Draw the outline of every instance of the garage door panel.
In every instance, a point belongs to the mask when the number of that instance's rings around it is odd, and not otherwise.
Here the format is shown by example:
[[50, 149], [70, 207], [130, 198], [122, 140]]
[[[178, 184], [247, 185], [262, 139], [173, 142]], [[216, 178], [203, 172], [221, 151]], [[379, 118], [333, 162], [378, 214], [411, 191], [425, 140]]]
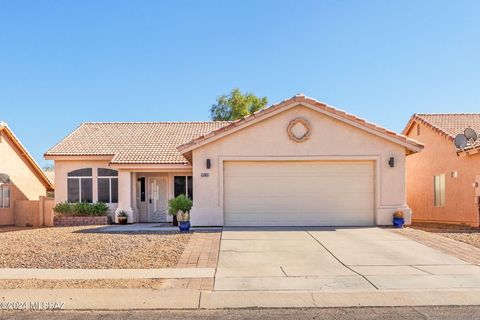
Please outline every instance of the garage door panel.
[[[235, 178], [230, 177], [225, 185], [235, 194], [253, 194], [258, 191], [260, 185], [271, 193], [282, 194], [291, 194], [292, 191], [297, 193], [340, 192], [360, 192], [364, 189], [365, 185], [372, 183], [372, 178], [362, 177], [331, 177], [327, 178], [321, 177], [308, 177], [302, 178], [296, 177], [288, 178], [288, 184], [285, 183], [287, 177], [279, 177], [257, 176], [250, 179], [246, 178]], [[352, 183], [352, 178], [356, 179], [356, 183]], [[319, 183], [321, 178], [321, 183]]]
[[293, 162], [275, 161], [277, 162], [224, 162], [224, 199], [225, 221], [226, 225], [250, 226], [255, 225], [265, 226], [272, 225], [277, 226], [312, 225], [372, 225], [374, 212], [373, 167], [373, 162], [327, 162], [323, 161]]

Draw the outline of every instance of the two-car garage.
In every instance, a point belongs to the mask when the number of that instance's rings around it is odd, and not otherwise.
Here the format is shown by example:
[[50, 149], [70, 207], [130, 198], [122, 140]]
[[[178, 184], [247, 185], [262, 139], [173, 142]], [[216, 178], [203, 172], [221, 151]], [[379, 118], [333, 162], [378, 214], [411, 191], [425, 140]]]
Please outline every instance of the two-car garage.
[[226, 226], [370, 226], [375, 224], [374, 161], [224, 161], [224, 217]]
[[226, 126], [177, 148], [193, 167], [195, 200], [192, 210], [192, 226], [250, 226], [254, 227], [277, 226], [346, 226], [362, 226], [391, 225], [394, 212], [400, 210], [404, 216], [405, 224], [410, 224], [412, 213], [406, 201], [405, 190], [405, 171], [406, 157], [422, 151], [423, 145], [413, 140], [348, 113], [299, 94], [278, 104], [230, 123]]

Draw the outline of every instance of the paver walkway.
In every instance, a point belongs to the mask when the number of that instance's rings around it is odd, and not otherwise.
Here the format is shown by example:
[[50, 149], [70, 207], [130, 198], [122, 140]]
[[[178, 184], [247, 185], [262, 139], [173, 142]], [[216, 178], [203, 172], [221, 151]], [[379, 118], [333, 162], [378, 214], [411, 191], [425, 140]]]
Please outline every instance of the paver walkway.
[[[218, 259], [221, 235], [221, 230], [214, 230], [210, 231], [195, 231], [181, 256], [177, 265], [177, 268], [216, 268]], [[193, 278], [175, 279], [167, 280], [164, 285], [165, 287], [170, 288], [198, 289], [203, 290], [213, 290], [214, 284], [214, 277], [212, 276], [208, 278]]]
[[462, 260], [476, 265], [480, 265], [480, 249], [468, 244], [432, 233], [412, 228], [406, 228], [402, 229], [386, 229], [388, 230], [416, 241], [438, 250], [449, 255], [454, 256]]

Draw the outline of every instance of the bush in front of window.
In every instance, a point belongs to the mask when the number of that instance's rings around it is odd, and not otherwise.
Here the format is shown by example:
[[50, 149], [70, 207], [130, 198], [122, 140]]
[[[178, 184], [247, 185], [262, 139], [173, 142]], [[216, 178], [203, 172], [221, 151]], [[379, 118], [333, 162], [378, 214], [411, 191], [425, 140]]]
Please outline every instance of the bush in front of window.
[[104, 216], [108, 214], [109, 208], [106, 204], [101, 202], [95, 203], [59, 203], [53, 208], [54, 212], [58, 215], [65, 216]]

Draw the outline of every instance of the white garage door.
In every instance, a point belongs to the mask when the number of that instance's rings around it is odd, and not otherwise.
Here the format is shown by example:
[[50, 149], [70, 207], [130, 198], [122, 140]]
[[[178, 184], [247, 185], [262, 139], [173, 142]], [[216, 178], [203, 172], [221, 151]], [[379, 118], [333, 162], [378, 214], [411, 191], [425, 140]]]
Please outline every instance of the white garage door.
[[369, 226], [374, 224], [374, 166], [372, 161], [251, 161], [229, 161], [224, 163], [224, 203], [225, 225], [230, 226]]

